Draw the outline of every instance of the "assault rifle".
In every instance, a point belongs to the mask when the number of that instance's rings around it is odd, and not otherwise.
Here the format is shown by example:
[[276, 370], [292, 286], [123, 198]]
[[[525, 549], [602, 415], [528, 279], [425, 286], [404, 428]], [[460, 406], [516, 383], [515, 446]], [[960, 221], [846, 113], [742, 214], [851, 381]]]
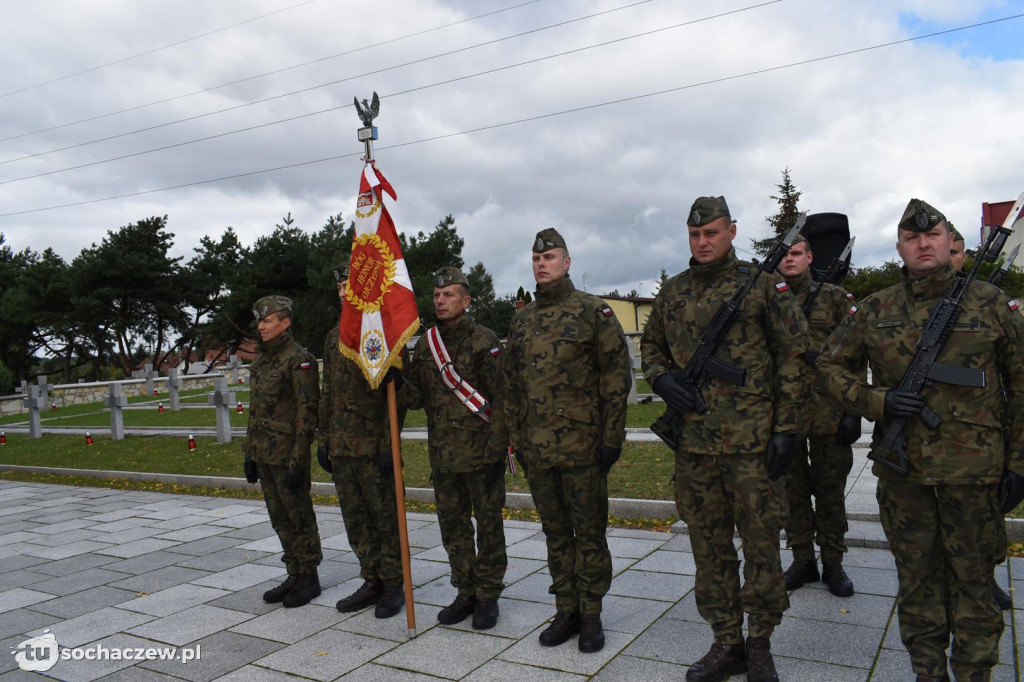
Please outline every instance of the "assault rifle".
[[[956, 323], [962, 309], [962, 302], [971, 282], [976, 278], [981, 261], [995, 262], [1011, 230], [1007, 227], [999, 227], [991, 230], [969, 272], [956, 272], [950, 292], [931, 312], [913, 359], [899, 385], [899, 389], [920, 395], [923, 388], [929, 381], [938, 381], [950, 384], [984, 389], [986, 381], [984, 370], [963, 368], [937, 362], [937, 358]], [[903, 431], [909, 419], [897, 418], [891, 422], [878, 446], [869, 453], [868, 458], [888, 468], [903, 477], [909, 476], [909, 460], [903, 448], [905, 441]], [[927, 428], [934, 430], [943, 420], [926, 405], [918, 415]], [[892, 461], [891, 455], [895, 455], [896, 461]]]
[[[796, 223], [772, 248], [762, 263], [751, 262], [757, 267], [729, 300], [720, 306], [708, 327], [702, 333], [699, 345], [682, 371], [676, 378], [680, 382], [689, 383], [697, 397], [695, 412], [702, 414], [708, 409], [699, 390], [710, 376], [737, 385], [745, 384], [746, 371], [714, 357], [715, 352], [739, 316], [743, 300], [751, 290], [761, 274], [774, 272], [803, 227], [807, 213], [801, 212]], [[667, 445], [675, 451], [679, 441], [681, 413], [667, 407], [665, 413], [649, 428]]]
[[838, 284], [841, 278], [839, 274], [844, 272], [844, 266], [852, 250], [856, 237], [854, 236], [847, 243], [841, 253], [832, 260], [820, 281], [812, 279], [807, 296], [801, 306], [801, 309], [806, 317], [809, 317], [815, 301], [822, 289], [823, 283]]
[[988, 282], [998, 287], [1009, 270], [1018, 254], [1020, 249], [1020, 244], [1017, 244], [1000, 266], [994, 270], [989, 279]]

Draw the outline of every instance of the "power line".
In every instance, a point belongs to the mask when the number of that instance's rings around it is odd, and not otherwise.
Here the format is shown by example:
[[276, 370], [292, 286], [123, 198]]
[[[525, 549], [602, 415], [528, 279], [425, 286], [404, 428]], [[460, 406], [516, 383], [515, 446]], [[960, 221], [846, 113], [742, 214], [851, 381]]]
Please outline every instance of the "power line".
[[10, 163], [133, 135], [240, 109], [331, 86], [356, 79], [387, 72], [464, 52], [585, 20], [652, 2], [654, 0], [638, 0], [629, 4], [526, 31], [433, 55], [316, 85], [205, 113], [92, 140], [2, 161], [0, 165]]
[[128, 61], [187, 43], [205, 37], [250, 23], [312, 3], [317, 0], [304, 0], [304, 1], [275, 11], [201, 34], [113, 61], [76, 72], [30, 86], [0, 94], [0, 98], [2, 98], [29, 91], [54, 83], [69, 79]]
[[0, 142], [17, 139], [97, 120], [177, 100], [274, 75], [373, 48], [397, 42], [461, 24], [466, 23], [540, 2], [544, 0], [528, 0], [528, 1], [471, 17], [411, 33], [298, 64], [243, 78], [206, 88], [86, 118], [5, 138], [0, 138]]
[[[783, 0], [769, 0], [762, 3], [647, 31], [520, 62], [457, 77], [384, 95], [381, 99], [386, 99], [499, 72], [556, 58], [618, 43], [712, 20], [781, 2]], [[353, 105], [347, 104], [285, 118], [270, 122], [140, 151], [12, 179], [0, 181], [1, 185], [42, 177], [167, 150], [285, 123], [348, 108]]]
[[[1024, 17], [1024, 12], [1000, 18], [874, 45], [732, 75], [593, 104], [478, 127], [384, 146], [377, 146], [377, 151], [401, 148], [556, 117], [691, 89], [774, 72], [899, 45]], [[0, 214], [0, 218], [78, 206], [157, 193], [257, 175], [348, 158], [362, 156], [364, 150], [263, 169], [164, 187], [87, 200]]]

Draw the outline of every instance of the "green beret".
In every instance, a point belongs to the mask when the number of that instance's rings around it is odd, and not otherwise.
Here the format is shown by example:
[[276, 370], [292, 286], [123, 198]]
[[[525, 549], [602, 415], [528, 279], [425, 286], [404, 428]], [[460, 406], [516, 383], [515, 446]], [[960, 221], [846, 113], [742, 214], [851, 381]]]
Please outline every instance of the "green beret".
[[687, 223], [688, 227], [697, 227], [705, 225], [721, 217], [731, 217], [727, 204], [723, 196], [713, 197], [703, 196], [697, 198], [692, 205], [688, 216]]
[[346, 255], [332, 270], [335, 280], [339, 283], [348, 279], [349, 277], [350, 257]]
[[533, 247], [533, 252], [541, 253], [554, 248], [567, 248], [563, 238], [555, 228], [548, 228], [537, 233]]
[[257, 321], [262, 319], [271, 314], [283, 311], [292, 312], [292, 302], [289, 298], [279, 295], [272, 295], [260, 298], [254, 305], [252, 312]]
[[458, 268], [451, 266], [445, 266], [437, 271], [434, 286], [437, 288], [442, 288], [453, 285], [460, 284], [469, 289], [469, 283], [466, 277]]
[[965, 241], [963, 235], [954, 227], [953, 223], [947, 221], [947, 224], [955, 242], [961, 242]]
[[935, 226], [945, 220], [945, 216], [925, 201], [916, 198], [910, 200], [900, 220], [897, 228], [915, 232], [923, 232]]

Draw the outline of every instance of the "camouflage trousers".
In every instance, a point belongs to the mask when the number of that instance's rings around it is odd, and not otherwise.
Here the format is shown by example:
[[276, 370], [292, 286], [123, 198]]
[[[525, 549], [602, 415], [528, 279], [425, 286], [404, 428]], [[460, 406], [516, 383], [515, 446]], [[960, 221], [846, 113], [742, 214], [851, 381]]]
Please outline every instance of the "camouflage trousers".
[[803, 456], [799, 456], [792, 462], [785, 480], [789, 511], [785, 526], [788, 547], [792, 549], [795, 561], [810, 561], [814, 559], [813, 543], [815, 539], [821, 550], [822, 563], [840, 563], [846, 550], [845, 534], [848, 529], [845, 506], [845, 487], [853, 460], [851, 446], [839, 444], [835, 437], [811, 434], [810, 439], [809, 458], [805, 441]]
[[[762, 457], [748, 454], [715, 456], [679, 451], [675, 458], [675, 494], [680, 515], [687, 523], [696, 567], [695, 597], [699, 613], [712, 627], [716, 641], [724, 645], [743, 643], [743, 614], [748, 613], [748, 628], [750, 637], [770, 637], [789, 605], [781, 565], [779, 542], [783, 501], [782, 480], [770, 482]], [[740, 584], [738, 553], [733, 541], [735, 528], [740, 532], [744, 556], [742, 588]]]
[[359, 561], [361, 577], [365, 580], [381, 579], [384, 583], [393, 584], [402, 582], [403, 577], [395, 491], [393, 478], [382, 476], [378, 467], [376, 456], [368, 457], [332, 457], [333, 478], [349, 543]]
[[951, 666], [957, 680], [987, 679], [988, 671], [999, 662], [998, 644], [1004, 626], [1002, 614], [993, 597], [988, 581], [992, 567], [986, 556], [981, 529], [990, 528], [997, 508], [997, 485], [921, 485], [887, 477], [878, 479], [877, 494], [881, 522], [895, 559], [899, 577], [898, 610], [901, 638], [910, 654], [914, 673], [933, 676], [946, 675], [946, 651], [953, 635]]
[[[501, 594], [507, 560], [502, 511], [505, 499], [505, 486], [503, 477], [487, 488], [483, 471], [469, 473], [433, 472], [432, 476], [437, 505], [437, 512], [443, 545], [448, 555], [451, 568], [451, 584], [457, 588], [460, 594], [473, 595], [480, 599], [497, 599]], [[474, 546], [473, 516], [476, 520], [476, 541]]]
[[303, 484], [297, 492], [293, 492], [284, 487], [288, 467], [258, 463], [258, 469], [261, 487], [272, 526], [279, 538], [283, 550], [282, 561], [286, 566], [289, 575], [315, 573], [322, 560], [322, 554], [317, 524], [310, 494], [310, 475], [307, 465]]
[[605, 535], [607, 527], [608, 507], [607, 479], [594, 464], [573, 467], [529, 468], [528, 481], [546, 540], [549, 570], [553, 582], [548, 593], [555, 594], [556, 610], [588, 614], [601, 614], [602, 598], [610, 588], [612, 576], [612, 562]]

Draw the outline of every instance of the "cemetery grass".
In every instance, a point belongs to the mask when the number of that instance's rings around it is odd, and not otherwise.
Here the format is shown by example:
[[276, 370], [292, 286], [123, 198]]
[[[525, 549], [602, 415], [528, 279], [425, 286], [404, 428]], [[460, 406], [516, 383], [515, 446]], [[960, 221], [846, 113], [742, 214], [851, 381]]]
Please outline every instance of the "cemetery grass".
[[[186, 438], [129, 436], [119, 441], [112, 441], [106, 436], [93, 436], [93, 445], [87, 445], [83, 436], [45, 435], [39, 439], [31, 439], [25, 434], [7, 434], [7, 445], [0, 446], [0, 463], [25, 466], [210, 476], [243, 478], [242, 438], [238, 438], [227, 444], [218, 444], [214, 437], [198, 437], [196, 451], [189, 452]], [[673, 499], [670, 481], [673, 470], [673, 455], [662, 443], [627, 443], [622, 455], [609, 477], [609, 493], [611, 497], [668, 500]], [[403, 445], [405, 485], [409, 487], [431, 487], [426, 441], [404, 440]], [[506, 473], [506, 487], [511, 492], [530, 492], [523, 476]], [[314, 455], [311, 469], [313, 481], [331, 482], [331, 477], [318, 466]]]

